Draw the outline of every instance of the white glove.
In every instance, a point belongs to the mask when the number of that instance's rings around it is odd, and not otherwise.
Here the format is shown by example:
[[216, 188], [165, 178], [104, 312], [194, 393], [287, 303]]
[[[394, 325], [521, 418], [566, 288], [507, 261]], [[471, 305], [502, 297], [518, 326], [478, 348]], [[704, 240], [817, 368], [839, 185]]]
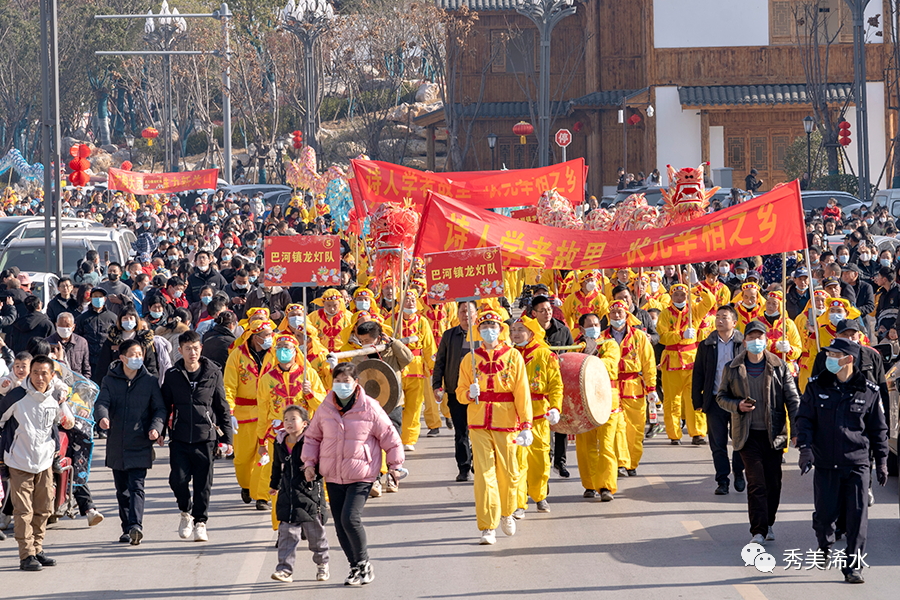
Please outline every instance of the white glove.
[[693, 328], [689, 328], [685, 330], [683, 337], [686, 339], [695, 339], [696, 337], [696, 330]]
[[789, 340], [780, 340], [776, 342], [776, 349], [780, 352], [785, 353], [789, 353], [791, 350], [791, 346]]
[[231, 418], [231, 423], [234, 434], [238, 431], [239, 427], [238, 421], [237, 421], [236, 417], [232, 415]]
[[560, 413], [556, 408], [552, 408], [546, 413], [545, 417], [549, 425], [556, 425], [560, 419]]
[[655, 406], [659, 401], [659, 398], [657, 392], [653, 391], [652, 391], [647, 394], [647, 401], [653, 405]]
[[554, 297], [553, 300], [553, 304], [558, 307], [560, 307], [563, 305], [563, 301], [556, 297]]
[[480, 387], [478, 382], [475, 382], [470, 385], [469, 391], [469, 395], [470, 399], [477, 399], [480, 394]]
[[513, 441], [515, 445], [526, 447], [530, 446], [533, 442], [534, 437], [532, 431], [529, 429], [523, 429]]
[[326, 361], [330, 368], [333, 369], [337, 366], [338, 362], [338, 359], [332, 355], [331, 356], [330, 354], [326, 356]]

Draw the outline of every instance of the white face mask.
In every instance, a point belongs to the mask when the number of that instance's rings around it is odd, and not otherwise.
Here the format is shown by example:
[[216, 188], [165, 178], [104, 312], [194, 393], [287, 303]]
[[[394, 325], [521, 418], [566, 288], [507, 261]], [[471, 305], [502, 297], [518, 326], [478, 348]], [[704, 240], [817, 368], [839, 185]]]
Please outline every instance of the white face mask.
[[585, 285], [586, 290], [588, 293], [593, 292], [596, 288], [596, 283], [593, 281], [587, 281]]
[[73, 328], [69, 328], [57, 327], [57, 333], [61, 339], [69, 339], [73, 333], [74, 329]]
[[654, 281], [650, 281], [649, 285], [650, 289], [653, 293], [657, 292], [659, 288], [660, 287], [658, 282]]

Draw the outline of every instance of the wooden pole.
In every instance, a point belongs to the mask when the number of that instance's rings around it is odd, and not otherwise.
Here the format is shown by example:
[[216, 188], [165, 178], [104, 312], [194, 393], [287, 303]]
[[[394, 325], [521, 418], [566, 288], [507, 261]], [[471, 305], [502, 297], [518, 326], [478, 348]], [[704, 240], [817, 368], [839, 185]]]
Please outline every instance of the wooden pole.
[[[477, 315], [477, 309], [475, 315], [469, 315], [468, 322], [468, 330], [470, 349], [470, 353], [472, 364], [472, 368], [473, 382], [477, 382], [476, 362], [474, 352], [475, 348], [474, 345], [473, 326], [472, 322]], [[468, 300], [465, 304], [465, 309], [468, 316], [469, 305]], [[475, 399], [476, 406], [479, 402], [477, 396]], [[554, 285], [555, 283], [555, 273], [554, 275]]]
[[787, 317], [786, 310], [786, 300], [787, 288], [786, 281], [787, 277], [786, 258], [786, 253], [782, 252], [782, 301], [781, 306], [782, 328], [782, 333], [781, 338], [783, 342], [786, 338], [786, 321]]
[[[814, 325], [814, 329], [817, 347], [817, 351], [821, 350], [820, 338], [815, 306], [815, 290], [811, 284], [810, 287], [810, 313], [807, 319], [812, 321]], [[808, 276], [811, 283], [812, 279], [811, 264], [808, 248], [805, 251], [805, 261], [807, 266]]]
[[307, 323], [307, 307], [306, 286], [303, 286], [302, 291], [304, 322], [303, 328], [304, 332], [304, 341], [302, 346], [303, 362], [304, 366], [303, 373], [303, 384], [307, 384], [307, 371], [308, 367], [307, 356], [307, 346], [308, 342], [307, 338], [308, 334]]
[[[329, 356], [333, 357], [339, 360], [361, 356], [370, 354], [374, 352], [382, 352], [389, 347], [386, 343], [358, 349], [333, 353], [329, 353]], [[416, 336], [409, 336], [411, 337], [400, 338], [396, 338], [405, 345], [417, 342], [419, 338]]]

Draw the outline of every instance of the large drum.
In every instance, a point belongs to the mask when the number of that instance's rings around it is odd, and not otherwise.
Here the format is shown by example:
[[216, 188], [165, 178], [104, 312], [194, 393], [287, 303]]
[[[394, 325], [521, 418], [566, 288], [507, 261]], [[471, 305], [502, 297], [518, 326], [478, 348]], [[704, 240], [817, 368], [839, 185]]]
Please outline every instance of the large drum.
[[604, 363], [596, 356], [579, 353], [566, 353], [559, 356], [561, 375], [564, 388], [560, 420], [557, 424], [549, 427], [553, 432], [567, 434], [585, 433], [607, 422], [610, 416], [612, 407], [612, 397], [611, 382]]
[[377, 359], [366, 359], [357, 364], [359, 385], [363, 387], [367, 395], [378, 401], [387, 413], [393, 411], [397, 406], [402, 390], [399, 374], [386, 363]]

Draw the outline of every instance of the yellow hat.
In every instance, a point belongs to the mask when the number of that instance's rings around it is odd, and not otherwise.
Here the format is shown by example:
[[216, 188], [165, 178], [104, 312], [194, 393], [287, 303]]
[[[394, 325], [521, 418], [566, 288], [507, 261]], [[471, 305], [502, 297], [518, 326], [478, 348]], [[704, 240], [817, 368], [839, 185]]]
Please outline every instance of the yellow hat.
[[521, 323], [534, 334], [534, 341], [540, 344], [545, 344], [546, 333], [542, 326], [538, 323], [536, 319], [531, 318], [523, 314], [520, 318], [516, 319], [515, 323]]
[[690, 292], [689, 291], [687, 285], [680, 283], [676, 283], [671, 286], [669, 290], [670, 294], [673, 294], [675, 291], [680, 290], [686, 293]]
[[294, 335], [286, 334], [282, 333], [275, 336], [273, 343], [274, 346], [280, 341], [285, 341], [289, 343], [296, 348], [299, 348], [299, 342]]
[[484, 310], [477, 315], [476, 325], [479, 326], [485, 323], [492, 323], [503, 324], [503, 320], [500, 315], [496, 312], [492, 310]]

